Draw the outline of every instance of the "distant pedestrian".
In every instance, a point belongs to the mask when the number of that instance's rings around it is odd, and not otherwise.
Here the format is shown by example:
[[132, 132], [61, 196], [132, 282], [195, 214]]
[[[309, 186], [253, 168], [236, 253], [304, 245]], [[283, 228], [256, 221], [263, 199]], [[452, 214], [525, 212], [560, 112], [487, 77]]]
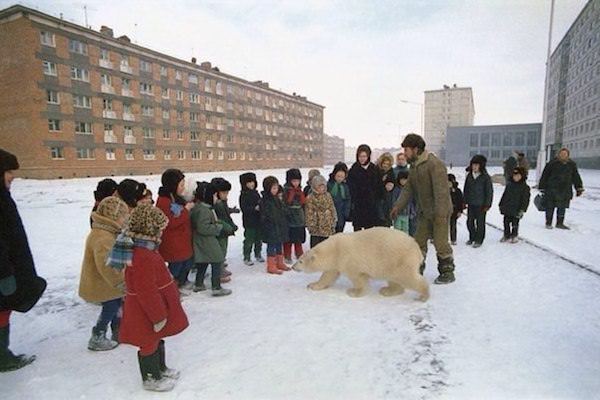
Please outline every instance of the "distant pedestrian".
[[457, 244], [457, 221], [462, 214], [465, 207], [463, 194], [459, 187], [456, 177], [452, 174], [448, 174], [449, 187], [453, 208], [453, 212], [450, 219], [450, 238], [452, 246]]
[[469, 239], [466, 245], [471, 245], [475, 248], [481, 247], [485, 238], [486, 226], [486, 217], [487, 211], [491, 208], [493, 197], [493, 187], [491, 178], [487, 172], [486, 165], [487, 159], [482, 155], [475, 155], [471, 160], [467, 169], [468, 173], [465, 181], [464, 190], [464, 197], [467, 208], [467, 225], [469, 232]]

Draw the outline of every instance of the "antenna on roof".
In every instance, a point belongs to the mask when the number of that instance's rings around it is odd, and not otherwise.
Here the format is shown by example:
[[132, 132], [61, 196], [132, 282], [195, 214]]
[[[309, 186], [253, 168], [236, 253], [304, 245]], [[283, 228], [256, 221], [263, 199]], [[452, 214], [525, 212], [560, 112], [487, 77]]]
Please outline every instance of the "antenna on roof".
[[85, 23], [85, 27], [89, 29], [90, 27], [88, 23], [87, 4], [83, 6], [84, 11]]

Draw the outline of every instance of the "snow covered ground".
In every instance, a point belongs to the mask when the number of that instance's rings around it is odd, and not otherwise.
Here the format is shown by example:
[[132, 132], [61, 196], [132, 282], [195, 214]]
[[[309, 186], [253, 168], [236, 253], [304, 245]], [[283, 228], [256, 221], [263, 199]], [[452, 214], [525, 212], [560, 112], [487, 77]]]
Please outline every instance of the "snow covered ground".
[[[122, 399], [176, 398], [181, 399], [430, 399], [446, 398], [489, 399], [552, 398], [587, 399], [600, 397], [600, 277], [552, 253], [556, 252], [574, 262], [600, 269], [594, 257], [600, 242], [600, 171], [582, 171], [586, 194], [573, 202], [566, 219], [573, 231], [544, 230], [544, 216], [531, 207], [522, 223], [522, 236], [531, 243], [500, 244], [500, 231], [490, 228], [484, 246], [478, 250], [466, 246], [465, 218], [459, 220], [459, 243], [455, 250], [457, 282], [447, 286], [432, 285], [432, 298], [426, 303], [415, 301], [415, 293], [384, 299], [376, 291], [384, 282], [371, 282], [372, 292], [359, 300], [346, 296], [349, 280], [341, 279], [327, 291], [311, 292], [305, 286], [318, 276], [289, 272], [281, 276], [266, 275], [264, 266], [245, 267], [241, 262], [241, 232], [231, 241], [229, 259], [233, 276], [233, 296], [212, 299], [205, 293], [194, 294], [183, 301], [192, 325], [180, 335], [167, 339], [168, 364], [182, 370], [182, 377], [174, 392], [163, 396], [142, 391], [134, 346], [122, 346], [108, 353], [90, 353], [85, 346], [100, 308], [83, 302], [77, 295], [83, 244], [88, 231], [92, 192], [98, 179], [51, 181], [16, 180], [12, 188], [27, 230], [39, 273], [49, 281], [48, 291], [30, 314], [12, 316], [12, 350], [38, 354], [37, 362], [21, 370], [0, 375], [1, 399]], [[221, 174], [233, 183], [230, 205], [237, 203], [239, 188], [238, 171]], [[437, 276], [435, 256], [431, 248], [425, 275], [430, 282]], [[140, 177], [156, 194], [160, 177]], [[502, 219], [495, 205], [488, 220], [499, 227]], [[283, 179], [284, 171], [257, 171], [260, 182], [269, 172]], [[211, 179], [215, 173], [189, 175], [194, 179]], [[496, 186], [496, 206], [504, 187]], [[452, 171], [462, 179], [464, 168]]]

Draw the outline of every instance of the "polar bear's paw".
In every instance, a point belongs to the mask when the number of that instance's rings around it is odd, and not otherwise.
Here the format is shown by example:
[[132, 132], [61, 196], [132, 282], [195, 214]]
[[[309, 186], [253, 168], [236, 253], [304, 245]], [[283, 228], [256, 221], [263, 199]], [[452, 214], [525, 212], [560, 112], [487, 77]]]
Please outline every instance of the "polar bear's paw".
[[309, 284], [308, 284], [307, 288], [315, 291], [327, 289], [329, 286], [318, 281], [317, 282], [313, 282]]
[[361, 297], [365, 295], [365, 290], [363, 289], [355, 288], [351, 288], [346, 290], [347, 294], [351, 297]]
[[402, 294], [404, 292], [404, 288], [402, 286], [395, 284], [390, 283], [389, 286], [383, 287], [379, 290], [379, 293], [383, 296], [393, 296]]

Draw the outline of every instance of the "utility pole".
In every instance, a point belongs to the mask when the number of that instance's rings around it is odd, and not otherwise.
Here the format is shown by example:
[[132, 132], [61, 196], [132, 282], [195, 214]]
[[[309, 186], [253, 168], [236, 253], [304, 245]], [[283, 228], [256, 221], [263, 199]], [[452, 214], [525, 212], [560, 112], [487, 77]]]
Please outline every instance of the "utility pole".
[[83, 7], [84, 11], [85, 23], [85, 27], [89, 29], [90, 28], [88, 22], [87, 5], [84, 5]]
[[538, 155], [536, 169], [536, 178], [539, 185], [540, 178], [547, 159], [546, 144], [547, 120], [547, 100], [549, 80], [550, 70], [550, 63], [552, 40], [552, 34], [554, 11], [555, 0], [551, 0], [550, 21], [549, 26], [546, 68], [544, 92], [543, 106], [542, 125], [540, 143], [540, 148]]

